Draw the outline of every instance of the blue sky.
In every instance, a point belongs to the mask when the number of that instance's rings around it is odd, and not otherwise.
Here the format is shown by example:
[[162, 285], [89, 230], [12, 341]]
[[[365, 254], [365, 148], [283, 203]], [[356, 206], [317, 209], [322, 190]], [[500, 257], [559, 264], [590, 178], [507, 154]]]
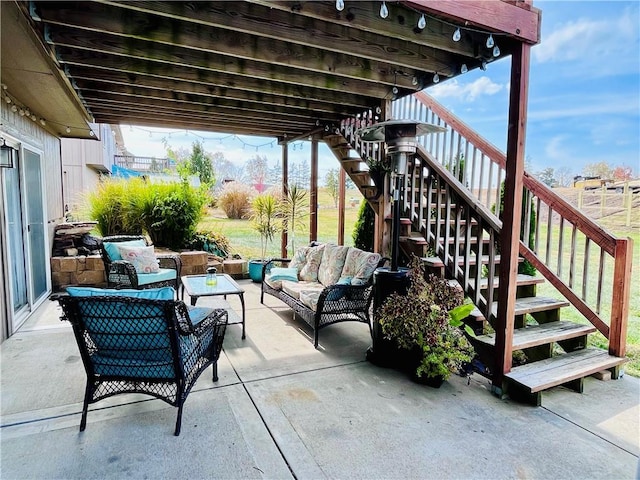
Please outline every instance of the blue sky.
[[[531, 49], [526, 156], [533, 173], [548, 167], [556, 169], [566, 167], [573, 174], [580, 174], [586, 164], [605, 161], [612, 166], [631, 166], [636, 176], [640, 175], [640, 1], [570, 1], [540, 0], [533, 4], [542, 10], [542, 42]], [[502, 151], [506, 151], [506, 142], [510, 62], [508, 58], [490, 64], [486, 71], [476, 70], [428, 89], [429, 93]], [[161, 139], [166, 137], [172, 148], [189, 147], [196, 140], [204, 141], [205, 150], [212, 152], [221, 151], [229, 161], [240, 164], [256, 154], [265, 155], [273, 165], [280, 159], [281, 150], [273, 139], [256, 137], [238, 137], [210, 132], [171, 131], [171, 135], [158, 129], [122, 125], [126, 148], [132, 153], [141, 156], [165, 156]], [[320, 178], [328, 169], [337, 167], [337, 161], [327, 149], [320, 146]], [[300, 142], [290, 152], [290, 161], [310, 160], [309, 142]]]

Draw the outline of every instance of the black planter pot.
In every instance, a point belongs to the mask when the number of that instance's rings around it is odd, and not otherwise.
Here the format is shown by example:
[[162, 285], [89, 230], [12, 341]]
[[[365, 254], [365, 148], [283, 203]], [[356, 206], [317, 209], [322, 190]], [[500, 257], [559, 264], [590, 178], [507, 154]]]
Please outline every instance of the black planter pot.
[[440, 376], [432, 377], [420, 376], [416, 375], [414, 370], [412, 378], [413, 381], [420, 384], [429, 386], [435, 388], [440, 388], [445, 381], [444, 377]]

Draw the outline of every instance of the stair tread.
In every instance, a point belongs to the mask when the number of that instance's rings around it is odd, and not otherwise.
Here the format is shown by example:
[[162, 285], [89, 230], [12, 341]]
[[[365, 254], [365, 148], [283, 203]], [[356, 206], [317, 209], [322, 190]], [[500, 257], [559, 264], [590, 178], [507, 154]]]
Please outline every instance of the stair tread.
[[[421, 257], [421, 260], [429, 267], [444, 267], [444, 263], [441, 258], [437, 257]], [[461, 266], [464, 264], [464, 257], [459, 255], [458, 260], [458, 265]], [[482, 263], [488, 263], [489, 257], [488, 255], [482, 255]], [[501, 255], [495, 255], [494, 258], [495, 263], [500, 263]], [[469, 265], [476, 265], [475, 256], [469, 260]], [[524, 261], [521, 257], [518, 261]]]
[[[556, 321], [544, 324], [528, 326], [527, 327], [514, 330], [513, 339], [513, 349], [518, 350], [531, 347], [582, 336], [597, 331], [592, 325], [584, 325], [569, 321]], [[491, 346], [495, 346], [495, 333], [477, 336], [475, 340]]]
[[[544, 277], [536, 275], [517, 274], [517, 286], [533, 285], [538, 284], [546, 282], [545, 281]], [[480, 281], [480, 288], [483, 289], [487, 288], [488, 284], [488, 278], [482, 278]], [[494, 278], [494, 286], [497, 286], [499, 283], [499, 279], [496, 275]]]
[[607, 351], [596, 348], [586, 348], [547, 359], [512, 368], [504, 377], [525, 387], [534, 393], [584, 377], [603, 370], [624, 364], [626, 359], [609, 355]]
[[[535, 296], [536, 297], [525, 297], [516, 299], [515, 304], [514, 315], [518, 316], [531, 313], [553, 310], [553, 309], [566, 307], [570, 305], [569, 301], [554, 299], [556, 298]], [[484, 316], [478, 308], [476, 308], [468, 315], [471, 317], [483, 318]], [[492, 304], [492, 312], [495, 316], [497, 313], [497, 301]]]

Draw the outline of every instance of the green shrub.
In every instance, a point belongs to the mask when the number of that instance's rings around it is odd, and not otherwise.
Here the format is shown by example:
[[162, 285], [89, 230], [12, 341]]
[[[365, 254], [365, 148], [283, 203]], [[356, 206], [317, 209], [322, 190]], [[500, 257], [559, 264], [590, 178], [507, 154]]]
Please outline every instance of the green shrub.
[[97, 229], [102, 236], [125, 234], [148, 234], [156, 246], [181, 249], [193, 235], [195, 229], [203, 214], [203, 206], [208, 199], [205, 192], [183, 183], [151, 184], [140, 178], [130, 179], [122, 179], [106, 178], [99, 184], [97, 189], [86, 195], [88, 216], [98, 222]]
[[163, 184], [149, 185], [155, 190], [150, 210], [146, 208], [142, 218], [144, 223], [145, 229], [156, 246], [168, 247], [172, 249], [184, 248], [193, 235], [198, 224], [203, 214], [203, 207], [208, 198], [205, 193], [188, 185], [176, 183], [172, 184]]
[[254, 188], [236, 181], [225, 184], [218, 199], [218, 204], [220, 207], [230, 219], [239, 219], [246, 218], [249, 213], [251, 205], [251, 199], [255, 193]]
[[355, 247], [369, 252], [373, 251], [374, 243], [375, 217], [375, 213], [366, 200], [362, 199], [357, 218], [352, 235]]
[[186, 248], [197, 250], [202, 250], [213, 254], [223, 258], [227, 257], [231, 248], [228, 238], [223, 234], [207, 230], [197, 231], [186, 244]]
[[88, 217], [96, 221], [98, 233], [103, 236], [123, 234], [140, 235], [143, 228], [139, 218], [135, 200], [140, 197], [145, 184], [141, 179], [128, 180], [105, 177], [100, 181], [95, 189], [85, 194], [85, 203]]

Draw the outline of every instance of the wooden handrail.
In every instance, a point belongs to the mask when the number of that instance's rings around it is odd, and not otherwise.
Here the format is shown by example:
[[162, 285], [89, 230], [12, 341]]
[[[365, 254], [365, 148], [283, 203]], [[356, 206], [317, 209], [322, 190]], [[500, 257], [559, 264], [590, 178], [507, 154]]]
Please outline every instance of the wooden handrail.
[[[565, 200], [556, 194], [546, 185], [525, 172], [523, 183], [526, 188], [552, 208], [556, 212], [574, 225], [604, 249], [608, 253], [613, 256], [615, 251], [616, 238], [602, 227], [573, 207]], [[413, 95], [428, 107], [449, 125], [452, 129], [461, 133], [463, 137], [473, 144], [491, 160], [502, 168], [506, 166], [506, 155], [446, 109], [425, 92], [419, 92]]]

